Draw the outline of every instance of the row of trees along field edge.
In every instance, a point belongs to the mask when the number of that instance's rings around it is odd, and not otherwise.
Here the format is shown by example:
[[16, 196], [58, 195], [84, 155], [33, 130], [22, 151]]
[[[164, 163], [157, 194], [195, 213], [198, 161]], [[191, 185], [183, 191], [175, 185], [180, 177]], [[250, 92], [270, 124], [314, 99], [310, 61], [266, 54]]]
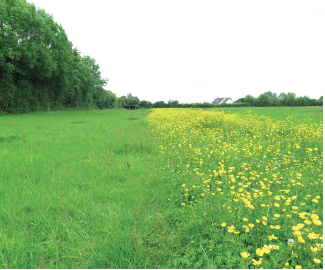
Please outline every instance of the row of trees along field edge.
[[246, 95], [245, 98], [240, 98], [232, 103], [228, 103], [214, 104], [212, 102], [196, 103], [180, 103], [176, 100], [170, 100], [166, 103], [163, 101], [158, 101], [153, 103], [145, 100], [140, 101], [138, 97], [134, 96], [130, 93], [126, 96], [123, 96], [118, 99], [116, 103], [121, 107], [124, 107], [130, 105], [137, 106], [135, 107], [148, 109], [151, 108], [207, 108], [230, 107], [279, 107], [284, 106], [288, 107], [305, 106], [323, 106], [323, 95], [318, 99], [311, 99], [307, 96], [302, 97], [298, 97], [293, 93], [282, 93], [278, 95], [269, 91], [260, 95], [256, 98], [250, 95]]
[[116, 96], [111, 92], [103, 89], [108, 80], [102, 78], [96, 61], [88, 56], [82, 56], [69, 40], [62, 26], [57, 24], [49, 14], [24, 0], [0, 0], [0, 111], [6, 111], [10, 113], [21, 113], [52, 108], [58, 109], [71, 107], [92, 108], [108, 108], [113, 106]]

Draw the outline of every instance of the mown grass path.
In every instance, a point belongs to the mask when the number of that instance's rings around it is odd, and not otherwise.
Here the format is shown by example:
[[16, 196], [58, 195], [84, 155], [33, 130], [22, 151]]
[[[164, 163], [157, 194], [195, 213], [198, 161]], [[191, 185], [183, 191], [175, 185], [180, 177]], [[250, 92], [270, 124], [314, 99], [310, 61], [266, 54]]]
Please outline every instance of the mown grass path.
[[21, 115], [8, 115], [0, 118], [0, 268], [117, 268], [146, 267], [146, 260], [143, 255], [145, 250], [143, 243], [144, 236], [141, 232], [145, 226], [153, 227], [156, 222], [163, 223], [156, 206], [162, 203], [161, 190], [155, 179], [155, 167], [149, 156], [154, 152], [149, 137], [149, 132], [145, 118], [149, 111], [140, 111], [110, 110], [108, 111], [79, 111], [40, 113]]

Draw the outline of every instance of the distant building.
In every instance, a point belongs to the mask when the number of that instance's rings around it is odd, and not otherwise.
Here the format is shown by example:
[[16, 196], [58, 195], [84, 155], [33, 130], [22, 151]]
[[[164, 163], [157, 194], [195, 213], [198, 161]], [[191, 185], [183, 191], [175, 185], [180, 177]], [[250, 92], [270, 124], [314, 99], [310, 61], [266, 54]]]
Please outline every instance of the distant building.
[[233, 103], [232, 99], [230, 98], [219, 98], [219, 97], [215, 99], [212, 103], [213, 104], [220, 104], [225, 103], [229, 104]]
[[125, 109], [134, 110], [136, 109], [136, 105], [125, 105], [124, 107]]

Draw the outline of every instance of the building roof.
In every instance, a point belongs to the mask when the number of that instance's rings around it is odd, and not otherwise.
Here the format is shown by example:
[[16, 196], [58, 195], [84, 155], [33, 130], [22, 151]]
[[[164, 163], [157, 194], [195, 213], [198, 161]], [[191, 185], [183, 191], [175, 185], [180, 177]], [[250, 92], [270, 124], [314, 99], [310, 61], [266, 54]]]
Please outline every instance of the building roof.
[[211, 103], [216, 104], [226, 103], [228, 101], [232, 101], [232, 99], [230, 98], [217, 98]]

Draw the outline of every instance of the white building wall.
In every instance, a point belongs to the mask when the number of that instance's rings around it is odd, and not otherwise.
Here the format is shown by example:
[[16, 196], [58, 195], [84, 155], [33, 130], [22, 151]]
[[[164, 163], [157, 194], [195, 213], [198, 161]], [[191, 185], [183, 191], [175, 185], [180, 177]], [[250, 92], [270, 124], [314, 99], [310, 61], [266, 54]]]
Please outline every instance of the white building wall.
[[225, 103], [230, 104], [234, 103], [233, 102], [232, 100], [229, 100]]
[[232, 99], [228, 100], [224, 103], [228, 104], [232, 104], [233, 103]]

